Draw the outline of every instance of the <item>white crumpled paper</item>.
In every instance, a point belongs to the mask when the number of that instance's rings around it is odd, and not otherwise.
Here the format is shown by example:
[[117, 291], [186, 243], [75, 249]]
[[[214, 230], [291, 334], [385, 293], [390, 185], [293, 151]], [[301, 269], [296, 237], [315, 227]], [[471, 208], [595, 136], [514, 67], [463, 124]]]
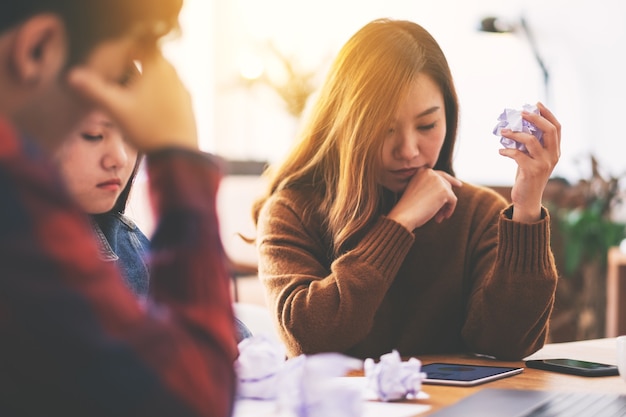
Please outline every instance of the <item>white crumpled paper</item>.
[[391, 401], [407, 399], [417, 399], [421, 390], [422, 382], [426, 377], [426, 373], [421, 372], [421, 361], [415, 358], [411, 358], [407, 361], [403, 362], [398, 352], [394, 349], [392, 352], [382, 355], [378, 364], [371, 358], [366, 359], [364, 363], [365, 376], [368, 382], [368, 386], [377, 396], [381, 401]]
[[286, 415], [296, 417], [362, 417], [364, 408], [363, 392], [357, 387], [344, 385], [338, 377], [345, 375], [348, 371], [362, 368], [362, 361], [339, 354], [333, 353], [324, 353], [307, 356], [301, 355], [287, 361], [285, 371], [282, 375], [280, 386], [281, 386], [277, 399], [278, 411]]
[[535, 105], [525, 104], [521, 110], [518, 110], [506, 108], [498, 119], [498, 123], [493, 130], [493, 134], [497, 136], [501, 136], [500, 143], [506, 148], [513, 149], [517, 149], [528, 154], [528, 151], [525, 145], [501, 135], [501, 130], [507, 128], [515, 132], [523, 132], [531, 134], [536, 137], [539, 142], [543, 144], [543, 132], [537, 128], [534, 124], [522, 118], [522, 110], [532, 113], [539, 114], [539, 110]]
[[266, 400], [272, 400], [276, 398], [278, 386], [278, 379], [284, 367], [286, 359], [286, 352], [283, 346], [262, 335], [244, 338], [238, 345], [239, 351], [239, 355], [234, 364], [235, 369], [238, 381], [238, 396], [242, 398]]
[[363, 394], [361, 390], [340, 383], [339, 376], [344, 376], [348, 371], [362, 368], [363, 361], [343, 355], [332, 353], [300, 356], [286, 360], [284, 347], [262, 336], [253, 336], [242, 341], [239, 345], [240, 354], [234, 365], [238, 379], [238, 399], [274, 400], [279, 416], [298, 417], [360, 417], [363, 411]]

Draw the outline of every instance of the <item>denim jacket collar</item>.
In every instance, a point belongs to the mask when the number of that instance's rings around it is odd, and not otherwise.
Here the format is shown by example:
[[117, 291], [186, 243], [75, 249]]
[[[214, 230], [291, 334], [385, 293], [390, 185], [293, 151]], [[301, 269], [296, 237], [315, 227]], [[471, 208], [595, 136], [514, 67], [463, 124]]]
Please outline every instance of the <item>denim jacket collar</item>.
[[92, 227], [95, 233], [98, 243], [100, 259], [107, 262], [117, 261], [119, 258], [115, 253], [111, 247], [106, 237], [101, 229], [97, 223], [92, 219], [91, 221]]

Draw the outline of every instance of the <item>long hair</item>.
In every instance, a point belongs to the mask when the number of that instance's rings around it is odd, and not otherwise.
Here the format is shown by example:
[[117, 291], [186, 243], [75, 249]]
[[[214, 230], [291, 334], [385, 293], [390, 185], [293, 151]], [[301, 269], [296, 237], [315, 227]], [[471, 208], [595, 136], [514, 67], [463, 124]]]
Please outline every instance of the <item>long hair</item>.
[[124, 188], [118, 197], [113, 208], [108, 213], [115, 213], [124, 214], [126, 208], [133, 184], [142, 161], [142, 154], [138, 154], [133, 170]]
[[408, 21], [380, 19], [371, 22], [358, 31], [342, 48], [332, 66], [303, 130], [301, 139], [281, 165], [269, 169], [265, 175], [269, 177], [269, 185], [266, 195], [257, 201], [253, 209], [253, 218], [256, 223], [262, 206], [271, 195], [281, 190], [305, 185], [311, 186], [323, 196], [320, 206], [308, 208], [320, 212], [325, 222], [326, 233], [332, 240], [331, 252], [336, 256], [343, 251], [347, 242], [374, 220], [381, 207], [383, 189], [379, 182], [379, 174], [382, 167], [381, 156], [384, 134], [395, 114], [400, 103], [418, 74], [425, 74], [432, 78], [443, 92], [446, 120], [446, 134], [441, 152], [434, 168], [453, 174], [452, 160], [458, 122], [458, 102], [450, 70], [446, 58], [434, 38], [418, 24]]

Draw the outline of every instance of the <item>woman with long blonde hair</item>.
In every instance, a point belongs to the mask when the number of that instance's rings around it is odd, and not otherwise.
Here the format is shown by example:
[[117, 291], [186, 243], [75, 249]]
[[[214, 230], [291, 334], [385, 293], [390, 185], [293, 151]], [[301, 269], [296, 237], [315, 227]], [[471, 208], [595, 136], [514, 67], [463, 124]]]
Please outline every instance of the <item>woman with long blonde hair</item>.
[[335, 61], [304, 128], [301, 140], [282, 164], [268, 170], [269, 187], [265, 196], [256, 203], [253, 215], [256, 222], [260, 274], [281, 335], [290, 355], [336, 350], [357, 357], [376, 357], [396, 348], [402, 355], [468, 351], [516, 360], [539, 349], [546, 339], [557, 277], [549, 240], [549, 214], [541, 204], [542, 193], [560, 154], [560, 125], [551, 112], [539, 103], [540, 114], [524, 114], [524, 118], [544, 131], [543, 144], [527, 133], [503, 131], [503, 135], [526, 145], [528, 153], [513, 149], [500, 149], [501, 154], [517, 161], [518, 169], [510, 203], [490, 189], [465, 183], [454, 177], [452, 160], [457, 130], [459, 107], [452, 77], [445, 57], [433, 36], [414, 22], [380, 19], [363, 26], [344, 46]]

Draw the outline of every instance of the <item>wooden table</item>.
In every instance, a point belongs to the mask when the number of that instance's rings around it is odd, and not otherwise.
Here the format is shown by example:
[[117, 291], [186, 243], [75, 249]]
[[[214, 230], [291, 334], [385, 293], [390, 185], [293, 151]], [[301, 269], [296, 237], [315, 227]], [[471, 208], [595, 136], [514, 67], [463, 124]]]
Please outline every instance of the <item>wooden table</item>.
[[[407, 400], [396, 403], [385, 403], [384, 406], [395, 407], [393, 415], [409, 416], [424, 407], [401, 407], [403, 402], [431, 406], [428, 411], [413, 415], [417, 417], [427, 416], [472, 394], [486, 388], [494, 388], [592, 392], [626, 394], [626, 383], [619, 376], [603, 377], [583, 377], [527, 368], [522, 373], [513, 376], [472, 387], [462, 387], [435, 385], [423, 385], [421, 390], [429, 395], [430, 399]], [[549, 344], [527, 359], [568, 358], [606, 363], [615, 365], [617, 363], [616, 338], [608, 338], [567, 343]], [[419, 357], [423, 364], [435, 362], [450, 362], [468, 364], [524, 367], [524, 361], [505, 362], [469, 355], [425, 355]], [[239, 417], [278, 417], [285, 414], [278, 413], [272, 401], [258, 401], [247, 404], [240, 400], [234, 416]], [[379, 411], [370, 409], [365, 412], [369, 416], [385, 417], [391, 414], [389, 409]], [[363, 376], [363, 371], [351, 373], [351, 376]], [[383, 405], [368, 401], [368, 405], [373, 406]]]
[[[417, 401], [423, 404], [428, 404], [432, 406], [429, 412], [419, 416], [424, 416], [451, 404], [486, 387], [493, 388], [574, 391], [612, 392], [626, 395], [626, 383], [619, 376], [605, 377], [585, 377], [569, 375], [535, 369], [525, 368], [521, 374], [472, 387], [458, 387], [434, 385], [424, 385], [422, 390], [430, 395], [430, 399]], [[616, 344], [615, 338], [609, 338], [574, 342], [549, 344], [539, 351], [526, 359], [568, 358], [606, 363], [615, 365], [617, 363]], [[467, 355], [429, 355], [419, 357], [423, 364], [435, 362], [446, 362], [524, 367], [524, 361], [514, 362], [499, 361]]]

